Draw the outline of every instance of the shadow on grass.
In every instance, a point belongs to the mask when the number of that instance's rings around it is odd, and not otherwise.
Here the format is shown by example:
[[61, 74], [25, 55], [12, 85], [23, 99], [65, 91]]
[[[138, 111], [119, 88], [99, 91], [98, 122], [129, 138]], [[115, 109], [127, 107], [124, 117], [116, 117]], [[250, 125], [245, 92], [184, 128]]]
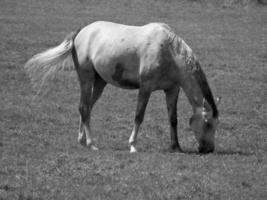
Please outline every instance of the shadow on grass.
[[215, 151], [214, 155], [215, 154], [220, 155], [234, 155], [249, 156], [254, 154], [251, 152], [242, 151], [238, 150], [237, 151], [233, 150], [218, 150], [220, 151]]
[[215, 152], [206, 154], [202, 154], [196, 151], [196, 150], [186, 149], [188, 150], [183, 150], [183, 152], [181, 153], [188, 154], [203, 155], [235, 155], [246, 156], [250, 156], [254, 154], [251, 152], [242, 151], [238, 150], [230, 150], [232, 149], [226, 150], [215, 150]]

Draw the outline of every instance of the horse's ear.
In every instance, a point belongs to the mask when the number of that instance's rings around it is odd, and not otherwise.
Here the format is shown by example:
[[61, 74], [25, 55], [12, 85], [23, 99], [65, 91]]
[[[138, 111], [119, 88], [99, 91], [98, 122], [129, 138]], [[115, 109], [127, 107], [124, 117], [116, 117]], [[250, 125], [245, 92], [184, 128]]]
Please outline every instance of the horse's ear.
[[219, 105], [221, 101], [222, 97], [217, 97], [215, 100], [216, 105]]

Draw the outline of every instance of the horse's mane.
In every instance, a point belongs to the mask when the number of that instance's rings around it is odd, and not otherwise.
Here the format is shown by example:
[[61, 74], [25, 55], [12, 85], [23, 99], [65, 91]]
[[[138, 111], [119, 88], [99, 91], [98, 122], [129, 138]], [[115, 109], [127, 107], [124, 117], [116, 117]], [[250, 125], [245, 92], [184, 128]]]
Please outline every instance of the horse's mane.
[[197, 69], [193, 71], [193, 74], [197, 81], [199, 85], [204, 97], [211, 107], [213, 112], [213, 117], [216, 118], [217, 118], [219, 114], [218, 111], [216, 104], [214, 100], [214, 98], [210, 88], [206, 77], [198, 61], [195, 61], [196, 68]]
[[206, 77], [204, 72], [203, 71], [192, 50], [183, 40], [173, 33], [172, 33], [170, 39], [171, 37], [171, 42], [176, 53], [185, 60], [185, 63], [189, 66], [190, 70], [195, 78], [202, 92], [204, 97], [211, 107], [211, 108], [213, 112], [213, 118], [217, 118], [219, 114], [218, 111], [213, 95], [210, 88]]

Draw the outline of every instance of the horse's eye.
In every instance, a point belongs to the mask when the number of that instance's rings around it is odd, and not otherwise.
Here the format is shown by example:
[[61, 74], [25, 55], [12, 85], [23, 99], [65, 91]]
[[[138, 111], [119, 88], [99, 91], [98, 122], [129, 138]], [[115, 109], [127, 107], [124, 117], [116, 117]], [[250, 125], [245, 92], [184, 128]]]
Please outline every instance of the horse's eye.
[[191, 126], [193, 122], [193, 117], [191, 117], [189, 121], [189, 125]]
[[205, 124], [205, 129], [208, 130], [210, 130], [212, 127], [212, 123], [208, 122]]

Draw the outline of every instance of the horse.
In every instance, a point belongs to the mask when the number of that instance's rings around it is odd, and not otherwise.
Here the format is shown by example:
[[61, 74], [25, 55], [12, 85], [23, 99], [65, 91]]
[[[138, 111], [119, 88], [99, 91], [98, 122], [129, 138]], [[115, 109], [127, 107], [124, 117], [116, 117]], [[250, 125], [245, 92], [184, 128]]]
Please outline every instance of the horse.
[[182, 152], [178, 139], [177, 130], [177, 102], [180, 89], [184, 91], [192, 107], [193, 114], [189, 121], [190, 128], [193, 130], [195, 137], [199, 144], [198, 149], [199, 153], [209, 153], [214, 151], [215, 147], [215, 134], [217, 129], [219, 113], [217, 107], [217, 103], [211, 91], [205, 74], [196, 56], [191, 49], [172, 29], [169, 25], [162, 23], [151, 23], [141, 26], [132, 26], [110, 22], [102, 21], [97, 21], [69, 34], [59, 45], [45, 51], [34, 56], [25, 64], [25, 68], [34, 85], [42, 88], [43, 84], [53, 75], [57, 72], [66, 68], [65, 61], [69, 59], [73, 61], [78, 77], [80, 88], [80, 102], [79, 106], [80, 120], [78, 138], [78, 142], [92, 150], [98, 150], [92, 138], [92, 132], [90, 124], [91, 112], [95, 104], [101, 95], [106, 85], [110, 84], [117, 87], [127, 89], [138, 89], [138, 98], [133, 128], [129, 140], [130, 152], [138, 152], [136, 147], [139, 128], [143, 121], [146, 107], [151, 94], [154, 90], [162, 90], [165, 92], [170, 130], [170, 149], [173, 151], [178, 151]]

